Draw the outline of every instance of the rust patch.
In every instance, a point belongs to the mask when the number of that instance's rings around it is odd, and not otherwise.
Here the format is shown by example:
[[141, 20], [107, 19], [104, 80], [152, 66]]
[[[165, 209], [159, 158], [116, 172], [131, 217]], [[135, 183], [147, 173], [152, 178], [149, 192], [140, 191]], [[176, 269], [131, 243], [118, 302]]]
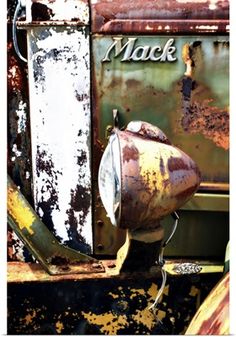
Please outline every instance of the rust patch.
[[[36, 173], [39, 178], [40, 174], [44, 172], [51, 178], [49, 179], [43, 178], [44, 185], [41, 189], [42, 196], [41, 200], [38, 200], [38, 204], [37, 211], [39, 215], [40, 213], [39, 209], [41, 209], [43, 212], [42, 220], [52, 232], [56, 235], [53, 222], [51, 212], [52, 214], [53, 209], [59, 209], [58, 202], [58, 195], [56, 189], [57, 184], [58, 174], [62, 174], [61, 172], [54, 169], [54, 165], [50, 157], [45, 150], [40, 151], [40, 147], [38, 144], [37, 148], [36, 163]], [[43, 198], [43, 194], [46, 192], [49, 192], [50, 197], [46, 199]], [[58, 236], [57, 234], [57, 238], [59, 238]]]
[[175, 198], [179, 199], [183, 199], [190, 198], [191, 196], [196, 190], [198, 186], [198, 184], [196, 184], [192, 186], [187, 189], [183, 189], [185, 190], [175, 195]]
[[52, 176], [54, 171], [54, 165], [51, 158], [47, 158], [47, 154], [45, 150], [41, 151], [40, 152], [40, 147], [38, 144], [37, 149], [37, 155], [36, 164], [37, 162], [36, 168], [36, 172], [38, 177], [39, 177], [41, 172], [45, 172], [46, 173], [50, 176]]
[[49, 20], [53, 17], [53, 13], [51, 9], [46, 6], [45, 4], [33, 2], [31, 8], [32, 20], [35, 21], [44, 21]]
[[83, 94], [79, 93], [76, 91], [75, 90], [75, 95], [77, 100], [80, 102], [86, 100], [87, 101], [89, 97], [87, 94]]
[[189, 166], [183, 161], [183, 159], [176, 157], [170, 157], [168, 160], [168, 168], [170, 172], [173, 172], [179, 170], [189, 170]]
[[[7, 90], [8, 102], [7, 106], [8, 114], [8, 154], [7, 163], [8, 173], [20, 189], [28, 201], [32, 204], [31, 179], [31, 155], [30, 132], [29, 118], [28, 101], [28, 93], [27, 70], [26, 65], [17, 58], [15, 52], [12, 41], [11, 25], [8, 25], [7, 61], [8, 70], [7, 71]], [[21, 240], [17, 238], [15, 233], [9, 227], [8, 234], [8, 240], [7, 244], [8, 254], [8, 260], [11, 261], [17, 260], [24, 261], [32, 261], [31, 255], [24, 246]], [[22, 34], [18, 35], [20, 51], [25, 52], [25, 45], [22, 41]], [[10, 21], [14, 13], [15, 5], [12, 3], [8, 13]]]
[[[77, 184], [75, 190], [71, 189], [71, 195], [70, 208], [65, 212], [68, 216], [68, 220], [64, 221], [67, 226], [67, 230], [70, 242], [66, 242], [73, 248], [80, 249], [84, 252], [90, 252], [90, 247], [86, 243], [85, 238], [81, 234], [84, 223], [89, 211], [90, 205], [91, 194], [90, 189]], [[75, 212], [80, 212], [79, 219], [75, 216]], [[81, 246], [82, 247], [78, 247], [78, 245]]]
[[165, 167], [164, 162], [162, 156], [160, 159], [160, 170], [163, 177], [165, 174]]
[[202, 103], [194, 102], [190, 105], [188, 110], [184, 111], [184, 114], [181, 120], [181, 124], [184, 130], [192, 134], [196, 133], [200, 133], [204, 135], [208, 139], [212, 140], [217, 146], [222, 148], [225, 150], [229, 150], [229, 112], [225, 109], [220, 109], [214, 106], [210, 106], [211, 100], [206, 100]]
[[112, 20], [105, 24], [101, 28], [101, 32], [106, 33], [114, 33], [118, 34], [127, 33], [140, 33], [157, 34], [165, 34], [170, 33], [174, 34], [195, 33], [227, 33], [228, 31], [229, 20], [185, 20], [181, 19], [177, 20], [173, 19], [161, 20], [163, 19], [151, 20], [141, 20], [120, 19], [116, 20]]
[[126, 84], [128, 88], [131, 87], [141, 86], [140, 85], [140, 81], [133, 79], [128, 79], [127, 81], [126, 79]]
[[81, 152], [79, 156], [77, 158], [77, 164], [82, 167], [86, 162], [87, 164], [87, 160], [88, 161], [86, 152], [83, 150], [79, 151]]
[[214, 2], [214, 8], [210, 7], [208, 1], [203, 2], [190, 1], [192, 2], [179, 2], [178, 0], [168, 1], [144, 1], [140, 0], [136, 1], [118, 1], [100, 0], [92, 5], [92, 31], [95, 32], [132, 32], [147, 32], [151, 34], [158, 32], [187, 32], [206, 31], [207, 27], [209, 31], [225, 31], [227, 23], [229, 19], [229, 1], [224, 0]]
[[137, 161], [139, 158], [139, 154], [138, 149], [134, 146], [129, 147], [127, 144], [123, 149], [123, 163], [127, 162], [125, 161], [129, 162], [129, 160], [132, 160]]
[[9, 42], [7, 46], [8, 58], [8, 72], [7, 77], [8, 83], [7, 82], [8, 87], [8, 90], [12, 92], [21, 91], [23, 90], [24, 84], [23, 77], [23, 73], [21, 68], [17, 62], [17, 60], [13, 54], [13, 46], [12, 42]]

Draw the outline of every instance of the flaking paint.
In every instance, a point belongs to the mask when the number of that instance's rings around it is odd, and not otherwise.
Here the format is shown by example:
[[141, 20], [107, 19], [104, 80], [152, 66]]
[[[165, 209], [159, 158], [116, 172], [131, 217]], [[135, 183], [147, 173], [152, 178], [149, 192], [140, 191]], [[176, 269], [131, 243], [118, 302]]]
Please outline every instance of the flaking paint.
[[[157, 294], [158, 289], [156, 284], [152, 283], [148, 290], [145, 293], [145, 290], [141, 288], [129, 288], [129, 296], [130, 300], [140, 297], [147, 297], [147, 306], [142, 309], [136, 309], [134, 313], [128, 314], [128, 309], [125, 305], [127, 298], [127, 289], [125, 290], [122, 286], [118, 287], [116, 291], [107, 293], [115, 300], [118, 300], [118, 305], [122, 305], [122, 306], [127, 313], [119, 315], [111, 310], [112, 311], [101, 313], [103, 314], [97, 314], [90, 311], [86, 313], [83, 310], [82, 314], [87, 320], [91, 324], [98, 325], [102, 333], [106, 335], [115, 335], [123, 329], [127, 327], [133, 321], [144, 326], [151, 331], [155, 327], [156, 323], [156, 316], [160, 321], [166, 316], [166, 312], [162, 310], [157, 310], [155, 315], [148, 308], [153, 302]], [[164, 288], [164, 294], [168, 295], [168, 290], [169, 286]]]
[[78, 21], [84, 24], [88, 24], [89, 20], [89, 9], [88, 4], [86, 0], [72, 0], [68, 1], [64, 0], [60, 1], [40, 0], [36, 0], [38, 1], [33, 1], [33, 7], [30, 0], [28, 1], [27, 12], [27, 21], [42, 21], [46, 20], [55, 21]]
[[7, 206], [9, 214], [14, 218], [12, 219], [17, 219], [18, 225], [21, 230], [26, 229], [31, 235], [35, 233], [32, 228], [33, 221], [34, 223], [35, 218], [30, 209], [30, 208], [25, 205], [22, 201], [17, 192], [10, 188], [9, 187], [8, 192]]
[[34, 197], [36, 210], [46, 224], [55, 234], [61, 242], [87, 253], [91, 252], [92, 246], [91, 178], [90, 164], [90, 76], [88, 30], [84, 27], [77, 28], [63, 27], [48, 27], [28, 29], [30, 98], [31, 106], [31, 133]]

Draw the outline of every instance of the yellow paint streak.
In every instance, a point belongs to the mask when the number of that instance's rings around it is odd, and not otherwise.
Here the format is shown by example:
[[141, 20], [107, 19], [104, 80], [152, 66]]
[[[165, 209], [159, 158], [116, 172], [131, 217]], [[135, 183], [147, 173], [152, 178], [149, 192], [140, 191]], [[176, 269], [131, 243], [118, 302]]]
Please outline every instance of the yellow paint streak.
[[17, 223], [20, 229], [26, 229], [31, 235], [35, 233], [32, 229], [32, 224], [36, 218], [35, 217], [30, 209], [19, 196], [18, 192], [11, 188], [8, 188], [8, 197], [7, 202], [8, 212]]
[[151, 287], [148, 289], [147, 293], [152, 299], [153, 300], [154, 300], [157, 294], [158, 290], [157, 285], [153, 283], [152, 283]]
[[131, 289], [131, 292], [133, 292], [137, 294], [137, 295], [141, 294], [139, 295], [145, 295], [145, 293], [144, 289], [140, 288], [141, 289]]
[[[152, 283], [146, 294], [150, 296], [147, 307], [143, 310], [136, 310], [135, 314], [133, 316], [132, 314], [132, 319], [136, 322], [140, 324], [140, 323], [147, 327], [150, 330], [155, 326], [156, 322], [156, 318], [150, 310], [148, 309], [155, 299], [158, 292], [158, 289], [156, 284]], [[135, 291], [140, 294], [145, 296], [145, 292], [144, 289], [132, 289], [132, 291]], [[161, 312], [161, 316], [165, 317]], [[160, 319], [161, 319], [159, 316], [157, 317]]]
[[161, 320], [166, 317], [166, 312], [162, 311], [163, 310], [158, 310], [157, 315], [158, 319]]
[[156, 321], [152, 312], [147, 308], [143, 309], [145, 310], [136, 310], [136, 314], [132, 315], [132, 319], [136, 322], [140, 324], [140, 323], [147, 327], [150, 330], [155, 326], [156, 322]]
[[57, 333], [59, 333], [60, 334], [64, 328], [64, 326], [62, 322], [58, 321], [57, 321], [55, 325], [55, 326]]
[[145, 293], [144, 289], [131, 289], [132, 294], [130, 295], [130, 299], [132, 299], [139, 295], [145, 295]]
[[189, 294], [191, 296], [195, 296], [199, 293], [199, 289], [194, 286], [192, 286]]
[[36, 311], [34, 310], [33, 309], [32, 313], [29, 313], [25, 316], [24, 321], [25, 319], [25, 324], [28, 325], [31, 323], [36, 316]]
[[[163, 175], [160, 168], [160, 148], [159, 150], [160, 145], [156, 143], [150, 145], [150, 142], [145, 142], [147, 143], [142, 144], [142, 147], [139, 159], [140, 170], [140, 174], [146, 183], [149, 188], [151, 192], [153, 192], [158, 189], [159, 191], [163, 191], [163, 180], [169, 180], [169, 171], [166, 169]], [[165, 166], [167, 166], [167, 162], [168, 160], [167, 156], [164, 151], [163, 151], [161, 156]], [[165, 193], [170, 191], [171, 186], [168, 184], [165, 188]], [[150, 146], [153, 146], [153, 154], [154, 155], [150, 156]], [[151, 174], [155, 171], [155, 175]]]
[[168, 296], [169, 292], [169, 285], [165, 286], [165, 287], [163, 291], [163, 295], [164, 294]]
[[111, 292], [109, 292], [108, 295], [109, 295], [115, 299], [119, 298], [119, 295], [117, 294], [115, 294]]
[[90, 312], [89, 313], [81, 312], [83, 316], [87, 319], [87, 321], [91, 324], [97, 325], [101, 327], [100, 329], [102, 333], [110, 335], [116, 335], [118, 331], [125, 328], [128, 324], [127, 317], [124, 315], [118, 315], [120, 316], [115, 315], [110, 312], [105, 313], [97, 315]]

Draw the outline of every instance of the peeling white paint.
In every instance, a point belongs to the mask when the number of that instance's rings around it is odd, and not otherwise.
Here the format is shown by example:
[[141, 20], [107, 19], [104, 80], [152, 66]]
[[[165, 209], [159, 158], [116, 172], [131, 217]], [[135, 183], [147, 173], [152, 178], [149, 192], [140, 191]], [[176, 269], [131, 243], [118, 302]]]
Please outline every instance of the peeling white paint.
[[17, 147], [17, 144], [13, 144], [12, 151], [16, 156], [16, 157], [20, 157], [22, 155], [22, 151], [19, 151]]
[[78, 19], [85, 24], [88, 24], [89, 18], [89, 8], [86, 2], [75, 0], [71, 0], [69, 1], [56, 1], [52, 3], [48, 3], [47, 6], [52, 9], [53, 14], [54, 14], [52, 18], [53, 21], [58, 20], [65, 20]]
[[[86, 243], [92, 247], [92, 227], [91, 194], [90, 121], [91, 117], [90, 108], [90, 82], [89, 37], [84, 29], [60, 27], [49, 27], [45, 28], [35, 28], [28, 31], [29, 53], [29, 72], [31, 119], [33, 176], [34, 193], [36, 208], [41, 207], [40, 213], [43, 217], [42, 202], [51, 204], [50, 212], [56, 234], [61, 237], [62, 243], [70, 239], [69, 234], [71, 214], [78, 224], [77, 231], [85, 239]], [[88, 192], [87, 198], [88, 209], [79, 213], [80, 205], [73, 205], [73, 199], [80, 191], [76, 191], [77, 186]]]
[[41, 217], [43, 217], [44, 213], [42, 209], [39, 207], [38, 208], [38, 215]]
[[16, 257], [17, 261], [21, 261], [23, 262], [25, 261], [24, 252], [24, 246], [23, 242], [19, 239], [15, 232], [13, 230], [12, 235], [12, 240], [14, 241], [14, 245], [12, 245], [13, 253], [14, 256]]
[[16, 115], [18, 116], [18, 122], [17, 120], [18, 127], [17, 133], [25, 132], [26, 128], [26, 123], [27, 119], [26, 110], [27, 104], [20, 100], [18, 108], [16, 111]]
[[[52, 14], [50, 18], [51, 21], [55, 21], [66, 20], [64, 21], [76, 20], [80, 21], [85, 24], [88, 24], [89, 20], [89, 7], [87, 2], [86, 1], [74, 0], [58, 0], [54, 1], [48, 0], [37, 0], [37, 2], [46, 5], [52, 12]], [[31, 1], [29, 0], [27, 5], [26, 8], [27, 21], [30, 22], [32, 18], [31, 13]]]

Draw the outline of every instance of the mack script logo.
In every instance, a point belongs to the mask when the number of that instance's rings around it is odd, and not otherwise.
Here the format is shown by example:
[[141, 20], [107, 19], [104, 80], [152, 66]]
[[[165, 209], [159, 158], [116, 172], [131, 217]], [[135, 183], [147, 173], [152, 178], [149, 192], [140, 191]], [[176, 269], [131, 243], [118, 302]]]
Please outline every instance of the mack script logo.
[[122, 43], [123, 37], [113, 37], [114, 42], [112, 44], [108, 49], [105, 55], [101, 62], [111, 62], [111, 54], [114, 50], [114, 57], [122, 56], [121, 62], [130, 61], [149, 61], [147, 60], [158, 62], [173, 62], [178, 59], [173, 55], [176, 51], [176, 47], [172, 44], [174, 44], [174, 39], [172, 38], [166, 41], [165, 46], [157, 45], [151, 47], [147, 45], [143, 46], [139, 46], [135, 47], [135, 44], [138, 38], [128, 38], [128, 41], [124, 44]]

